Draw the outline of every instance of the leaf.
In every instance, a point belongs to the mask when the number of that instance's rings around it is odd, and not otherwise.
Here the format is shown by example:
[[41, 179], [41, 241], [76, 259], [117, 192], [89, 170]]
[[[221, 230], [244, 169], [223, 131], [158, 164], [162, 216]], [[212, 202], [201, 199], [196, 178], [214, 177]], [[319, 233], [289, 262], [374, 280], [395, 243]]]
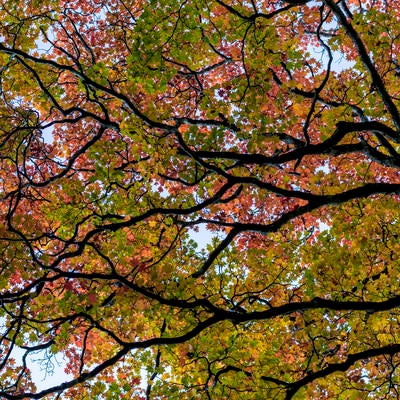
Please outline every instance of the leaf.
[[[399, 249], [399, 71], [400, 5], [393, 0], [333, 2], [289, 1], [234, 2], [216, 1], [101, 2], [88, 0], [61, 1], [6, 1], [0, 8], [0, 242], [1, 278], [0, 397], [9, 399], [47, 397], [69, 399], [176, 398], [250, 399], [396, 397], [400, 345], [398, 313]], [[60, 362], [68, 374], [63, 385], [37, 376], [37, 369], [46, 378]]]

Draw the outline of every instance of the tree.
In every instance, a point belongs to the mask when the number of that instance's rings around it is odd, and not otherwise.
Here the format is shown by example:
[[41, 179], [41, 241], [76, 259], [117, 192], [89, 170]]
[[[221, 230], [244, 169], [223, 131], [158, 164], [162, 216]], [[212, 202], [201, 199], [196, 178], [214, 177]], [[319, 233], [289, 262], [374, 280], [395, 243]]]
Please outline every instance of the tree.
[[[398, 398], [400, 351], [399, 233], [400, 215], [400, 4], [394, 0], [267, 0], [256, 2], [213, 0], [105, 1], [97, 0], [5, 1], [0, 4], [0, 183], [1, 324], [0, 397], [4, 399], [171, 399], [180, 398], [195, 399], [333, 399]], [[31, 377], [31, 358], [41, 359], [44, 370], [50, 373], [56, 354], [63, 354], [70, 381], [38, 391]], [[196, 233], [200, 228], [212, 241], [203, 249], [196, 245]], [[15, 357], [15, 348], [24, 354], [21, 360]]]

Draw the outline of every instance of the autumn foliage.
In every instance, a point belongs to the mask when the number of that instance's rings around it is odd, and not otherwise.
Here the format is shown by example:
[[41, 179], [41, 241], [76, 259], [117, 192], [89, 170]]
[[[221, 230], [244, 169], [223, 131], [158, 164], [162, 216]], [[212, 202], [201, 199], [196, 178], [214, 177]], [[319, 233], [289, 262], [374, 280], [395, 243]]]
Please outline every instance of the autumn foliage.
[[[230, 0], [42, 0], [1, 0], [0, 9], [0, 399], [370, 399], [399, 399], [400, 366], [400, 3], [396, 0], [272, 0], [252, 1]], [[68, 376], [63, 384], [52, 383], [52, 370], [59, 359]], [[33, 369], [42, 369], [48, 389], [37, 389]]]

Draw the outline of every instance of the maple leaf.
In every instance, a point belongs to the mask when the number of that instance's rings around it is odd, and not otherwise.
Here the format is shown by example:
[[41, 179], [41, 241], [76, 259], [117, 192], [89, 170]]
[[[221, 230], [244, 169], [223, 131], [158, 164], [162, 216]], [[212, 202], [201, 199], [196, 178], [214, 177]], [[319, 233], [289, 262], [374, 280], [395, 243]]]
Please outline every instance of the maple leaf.
[[[298, 0], [248, 2], [216, 1], [102, 2], [91, 0], [45, 1], [3, 1], [0, 7], [0, 268], [0, 397], [6, 399], [175, 398], [256, 399], [396, 397], [399, 377], [399, 270], [400, 115], [399, 104], [400, 4], [395, 0], [320, 1]], [[47, 375], [59, 355], [69, 379], [60, 386], [48, 381], [48, 389], [36, 390], [31, 360], [37, 359]], [[195, 237], [205, 232], [207, 245], [199, 247]]]

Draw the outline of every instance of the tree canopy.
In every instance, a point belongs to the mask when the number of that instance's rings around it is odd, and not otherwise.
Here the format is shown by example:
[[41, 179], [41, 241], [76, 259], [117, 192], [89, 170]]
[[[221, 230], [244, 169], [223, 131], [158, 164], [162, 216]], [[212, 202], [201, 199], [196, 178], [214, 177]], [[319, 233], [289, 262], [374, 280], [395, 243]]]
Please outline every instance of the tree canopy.
[[[395, 0], [157, 0], [2, 0], [0, 9], [0, 398], [4, 399], [388, 399], [399, 398], [400, 368], [400, 242], [400, 3]], [[49, 376], [60, 354], [69, 377], [65, 383], [52, 385]], [[48, 377], [48, 389], [37, 389], [31, 370], [37, 364]], [[208, 237], [208, 244], [198, 246], [200, 235]]]

